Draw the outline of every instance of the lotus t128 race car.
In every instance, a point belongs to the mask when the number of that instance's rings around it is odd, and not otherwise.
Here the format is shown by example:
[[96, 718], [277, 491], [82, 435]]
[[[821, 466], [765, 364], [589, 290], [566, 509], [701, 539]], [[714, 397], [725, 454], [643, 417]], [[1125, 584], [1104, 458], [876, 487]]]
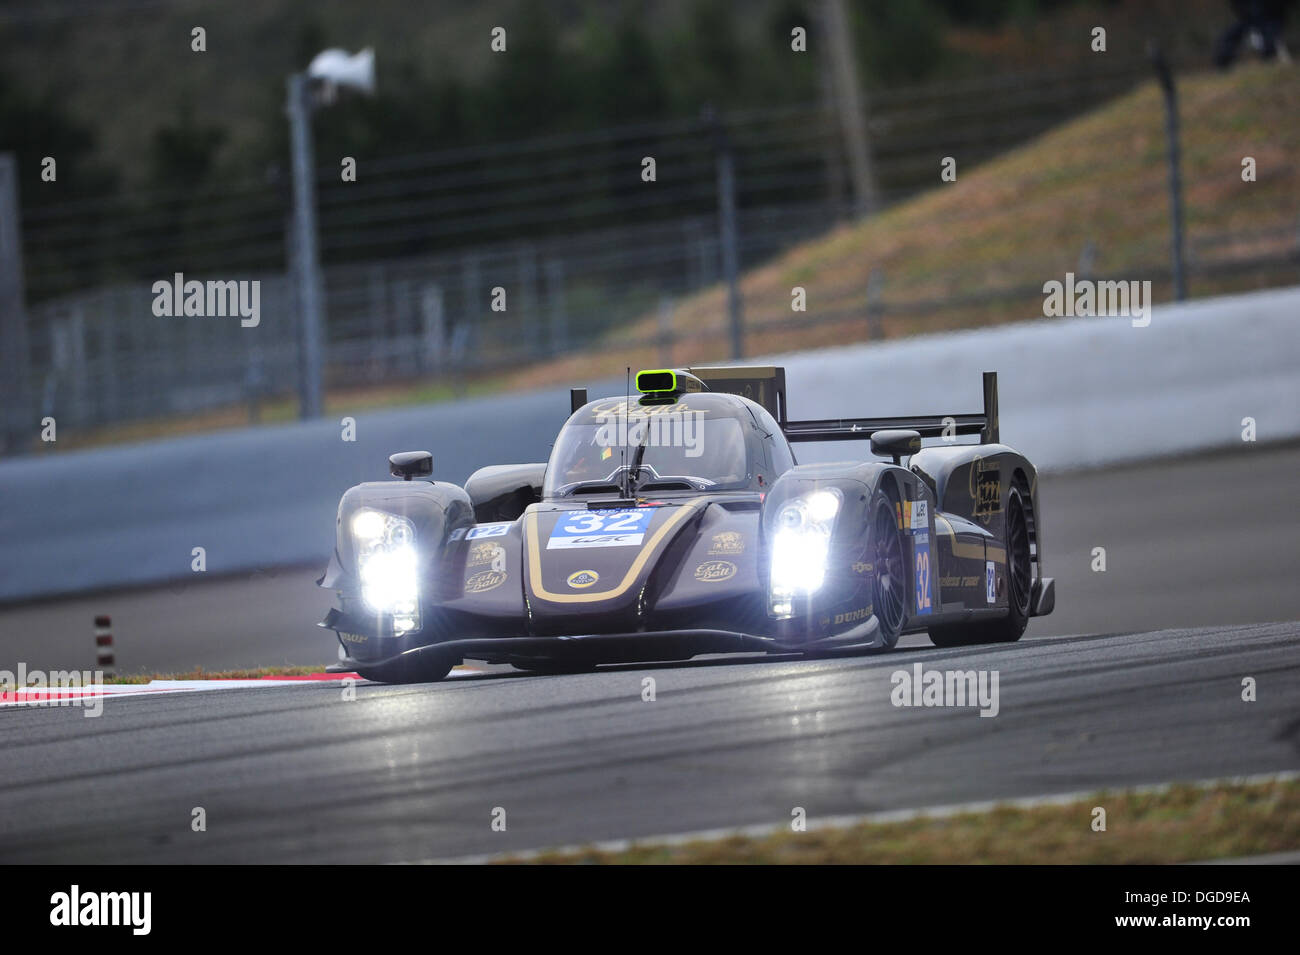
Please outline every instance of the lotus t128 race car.
[[[399, 480], [359, 484], [344, 493], [338, 509], [336, 549], [319, 585], [336, 591], [338, 604], [320, 625], [338, 635], [341, 668], [386, 683], [439, 680], [466, 658], [540, 671], [579, 671], [605, 663], [688, 659], [694, 655], [732, 652], [827, 653], [891, 648], [903, 633], [926, 631], [937, 646], [1018, 640], [1031, 617], [1052, 612], [1055, 581], [1043, 575], [1036, 468], [999, 439], [996, 373], [985, 373], [982, 413], [883, 419], [786, 420], [785, 371], [777, 366], [640, 371], [636, 395], [588, 401], [585, 389], [573, 389], [571, 415], [560, 431], [548, 463], [488, 466], [460, 486], [433, 480], [430, 451], [392, 454], [389, 471]], [[798, 465], [792, 446], [801, 442], [867, 440], [878, 461]]]

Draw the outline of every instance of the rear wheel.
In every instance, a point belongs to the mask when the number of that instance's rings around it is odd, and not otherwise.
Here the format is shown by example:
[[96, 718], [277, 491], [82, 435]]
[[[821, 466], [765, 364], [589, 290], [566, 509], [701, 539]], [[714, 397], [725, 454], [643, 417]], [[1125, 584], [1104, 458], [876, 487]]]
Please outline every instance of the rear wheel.
[[999, 642], [1013, 642], [1019, 639], [1026, 629], [1029, 617], [1033, 577], [1029, 530], [1024, 501], [1020, 488], [1013, 487], [1006, 498], [1004, 540], [1006, 552], [1006, 572], [1009, 610], [1006, 616], [997, 620], [972, 624], [930, 628], [929, 633], [932, 643], [940, 647], [946, 647]]

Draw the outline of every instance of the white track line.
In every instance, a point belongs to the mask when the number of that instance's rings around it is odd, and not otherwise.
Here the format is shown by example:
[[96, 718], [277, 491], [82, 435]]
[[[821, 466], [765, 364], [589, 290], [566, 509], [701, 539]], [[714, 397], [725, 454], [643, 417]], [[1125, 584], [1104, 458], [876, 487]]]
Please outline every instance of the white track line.
[[[100, 686], [67, 687], [61, 688], [29, 687], [0, 691], [0, 706], [33, 706], [59, 704], [71, 705], [75, 702], [105, 698], [132, 698], [172, 693], [183, 693], [219, 690], [319, 685], [323, 683], [340, 683], [346, 679], [357, 679], [344, 674], [323, 677], [274, 679], [153, 680], [147, 684], [117, 684], [107, 683]], [[483, 672], [476, 669], [458, 668], [452, 670], [448, 677], [465, 677]], [[359, 680], [363, 685], [369, 681]]]

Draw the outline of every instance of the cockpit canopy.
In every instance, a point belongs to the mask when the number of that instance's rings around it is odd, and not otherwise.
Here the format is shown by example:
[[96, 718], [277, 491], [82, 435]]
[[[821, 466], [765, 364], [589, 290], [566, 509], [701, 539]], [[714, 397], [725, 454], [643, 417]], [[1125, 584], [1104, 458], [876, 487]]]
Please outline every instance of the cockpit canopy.
[[[549, 459], [543, 492], [547, 499], [585, 494], [621, 493], [630, 470], [639, 459], [639, 469], [634, 475], [636, 491], [688, 491], [727, 490], [763, 487], [785, 469], [771, 459], [775, 456], [757, 444], [765, 436], [786, 445], [777, 425], [761, 407], [735, 395], [694, 392], [668, 404], [641, 404], [637, 399], [611, 398], [591, 402], [579, 409], [561, 430]], [[769, 422], [760, 428], [761, 417]]]

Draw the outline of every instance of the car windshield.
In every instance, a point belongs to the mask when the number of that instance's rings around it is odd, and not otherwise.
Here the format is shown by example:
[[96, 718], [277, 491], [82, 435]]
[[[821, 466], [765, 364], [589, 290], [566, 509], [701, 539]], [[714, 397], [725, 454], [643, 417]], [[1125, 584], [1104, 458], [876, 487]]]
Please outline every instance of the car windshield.
[[683, 404], [643, 408], [635, 404], [627, 415], [622, 401], [572, 420], [561, 430], [547, 467], [544, 493], [548, 498], [582, 491], [584, 484], [607, 491], [609, 485], [620, 485], [637, 456], [639, 446], [644, 445], [637, 484], [639, 488], [666, 482], [683, 482], [698, 488], [732, 488], [745, 486], [748, 479], [747, 454], [742, 421], [728, 414], [718, 414], [718, 408], [694, 409]]

